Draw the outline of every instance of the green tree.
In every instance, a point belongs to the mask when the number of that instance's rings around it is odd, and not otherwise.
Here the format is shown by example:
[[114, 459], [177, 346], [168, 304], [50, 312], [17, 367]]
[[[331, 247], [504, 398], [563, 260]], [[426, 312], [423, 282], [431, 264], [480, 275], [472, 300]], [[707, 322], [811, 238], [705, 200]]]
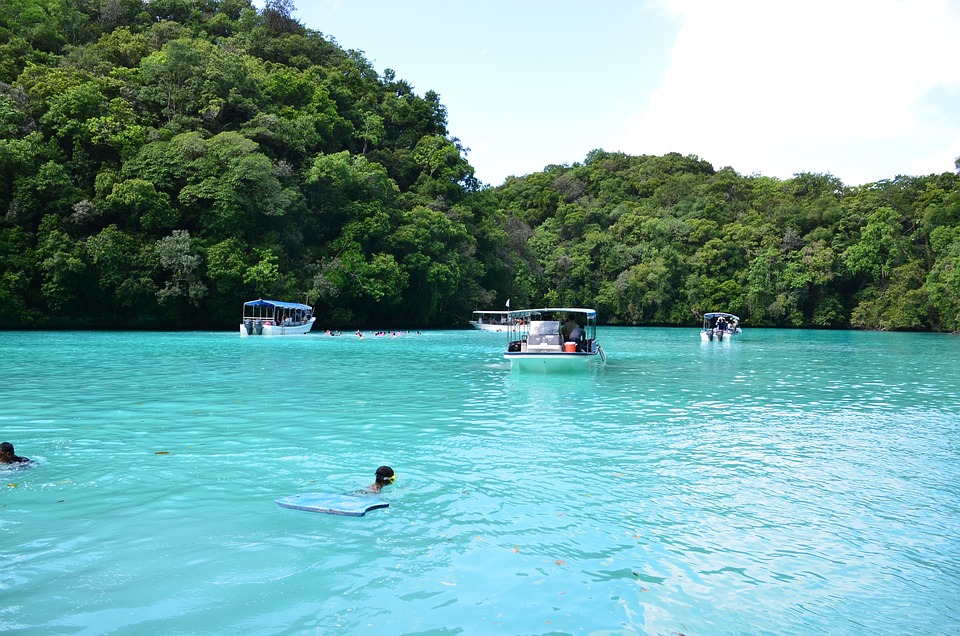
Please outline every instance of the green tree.
[[45, 215], [38, 230], [37, 251], [42, 282], [41, 289], [42, 302], [51, 315], [59, 315], [65, 310], [69, 311], [70, 305], [77, 305], [84, 309], [83, 305], [78, 305], [78, 293], [85, 287], [87, 266], [85, 250], [63, 230], [61, 220], [56, 215]]
[[202, 258], [188, 231], [175, 229], [171, 234], [157, 241], [155, 249], [162, 275], [164, 284], [156, 293], [160, 306], [166, 309], [169, 316], [182, 319], [186, 311], [199, 307], [201, 301], [207, 294], [207, 288], [201, 277]]
[[280, 277], [277, 257], [267, 249], [257, 248], [256, 252], [258, 261], [247, 267], [243, 274], [243, 280], [244, 284], [252, 287], [259, 296], [271, 295]]
[[461, 154], [464, 150], [457, 142], [438, 135], [423, 136], [417, 143], [414, 152], [414, 158], [421, 167], [422, 171], [417, 183], [417, 187], [420, 193], [431, 198], [441, 196], [452, 202], [458, 201], [462, 196], [464, 187], [475, 187], [474, 171]]
[[402, 296], [410, 301], [405, 307], [404, 314], [408, 319], [420, 324], [430, 324], [440, 316], [448, 315], [452, 308], [449, 303], [454, 298], [461, 283], [465, 265], [463, 260], [469, 258], [472, 252], [470, 238], [463, 224], [451, 219], [441, 212], [424, 207], [418, 207], [402, 214], [401, 223], [389, 240], [389, 246], [397, 261], [401, 263], [409, 281], [409, 289]]
[[864, 273], [869, 275], [873, 281], [885, 286], [892, 270], [909, 259], [908, 239], [903, 234], [898, 213], [889, 207], [881, 207], [869, 216], [866, 227], [862, 230], [859, 241], [848, 248], [843, 254], [843, 258], [848, 268], [854, 273]]
[[42, 314], [38, 310], [32, 296], [32, 283], [37, 275], [38, 265], [35, 252], [32, 248], [30, 238], [18, 227], [0, 229], [0, 309], [0, 324], [17, 324], [36, 325], [42, 321]]
[[144, 258], [145, 247], [136, 236], [125, 232], [113, 224], [103, 229], [99, 234], [88, 237], [85, 242], [86, 253], [99, 284], [99, 304], [102, 310], [110, 313], [102, 317], [114, 320], [134, 320], [156, 308], [156, 286], [151, 276], [152, 258]]
[[960, 226], [940, 226], [932, 232], [931, 239], [936, 260], [926, 279], [924, 286], [932, 307], [938, 318], [938, 326], [943, 329], [956, 332], [960, 329]]
[[104, 204], [107, 213], [129, 223], [137, 219], [141, 228], [150, 233], [161, 233], [169, 231], [177, 227], [179, 220], [178, 210], [172, 204], [169, 196], [164, 192], [158, 192], [152, 182], [142, 179], [129, 179], [113, 185], [111, 192], [105, 199]]

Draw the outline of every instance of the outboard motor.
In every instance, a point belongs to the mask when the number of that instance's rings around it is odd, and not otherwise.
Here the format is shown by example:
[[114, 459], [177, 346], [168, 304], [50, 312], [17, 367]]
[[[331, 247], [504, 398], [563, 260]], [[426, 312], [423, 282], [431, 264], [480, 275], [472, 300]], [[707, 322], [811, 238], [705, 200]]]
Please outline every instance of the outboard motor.
[[247, 335], [252, 335], [254, 330], [253, 324], [253, 320], [248, 318], [244, 320], [244, 327]]
[[263, 326], [262, 321], [258, 320], [254, 323], [254, 330], [256, 335], [262, 335], [262, 330]]

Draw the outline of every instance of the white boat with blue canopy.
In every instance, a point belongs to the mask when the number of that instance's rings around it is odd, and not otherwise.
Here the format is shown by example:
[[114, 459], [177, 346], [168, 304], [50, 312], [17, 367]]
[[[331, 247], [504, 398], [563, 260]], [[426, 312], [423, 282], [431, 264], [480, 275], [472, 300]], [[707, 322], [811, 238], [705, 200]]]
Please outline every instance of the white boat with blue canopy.
[[738, 316], [724, 312], [709, 312], [704, 314], [703, 321], [703, 326], [701, 332], [701, 340], [704, 342], [714, 341], [721, 342], [725, 341], [730, 342], [733, 337], [742, 333], [740, 325], [740, 319]]
[[517, 310], [508, 312], [508, 345], [503, 358], [510, 361], [511, 368], [541, 371], [568, 370], [586, 368], [595, 362], [605, 360], [605, 355], [596, 337], [597, 310], [586, 308], [558, 307]]
[[313, 314], [313, 309], [310, 305], [274, 300], [258, 299], [244, 303], [240, 332], [240, 336], [279, 336], [302, 335], [310, 331], [315, 321]]

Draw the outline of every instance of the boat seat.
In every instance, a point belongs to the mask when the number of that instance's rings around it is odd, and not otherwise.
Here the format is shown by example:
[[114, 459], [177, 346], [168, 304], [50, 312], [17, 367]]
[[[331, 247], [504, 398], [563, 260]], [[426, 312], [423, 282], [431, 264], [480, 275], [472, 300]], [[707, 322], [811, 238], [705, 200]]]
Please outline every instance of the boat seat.
[[558, 346], [562, 343], [560, 341], [561, 337], [560, 334], [530, 334], [528, 337], [528, 346]]
[[527, 351], [563, 351], [562, 345], [556, 344], [548, 344], [530, 345], [528, 342]]

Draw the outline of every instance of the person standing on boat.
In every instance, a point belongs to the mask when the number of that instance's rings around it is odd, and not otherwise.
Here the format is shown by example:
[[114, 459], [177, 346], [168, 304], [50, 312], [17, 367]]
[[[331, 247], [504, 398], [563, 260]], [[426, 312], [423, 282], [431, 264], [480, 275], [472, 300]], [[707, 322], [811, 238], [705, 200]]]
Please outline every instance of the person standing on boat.
[[5, 464], [28, 464], [33, 461], [26, 457], [16, 456], [13, 444], [9, 442], [2, 442], [0, 445], [0, 463]]
[[383, 487], [393, 484], [396, 478], [396, 474], [392, 468], [388, 466], [381, 466], [376, 470], [375, 477], [375, 483], [368, 487], [366, 491], [373, 493], [379, 493]]

